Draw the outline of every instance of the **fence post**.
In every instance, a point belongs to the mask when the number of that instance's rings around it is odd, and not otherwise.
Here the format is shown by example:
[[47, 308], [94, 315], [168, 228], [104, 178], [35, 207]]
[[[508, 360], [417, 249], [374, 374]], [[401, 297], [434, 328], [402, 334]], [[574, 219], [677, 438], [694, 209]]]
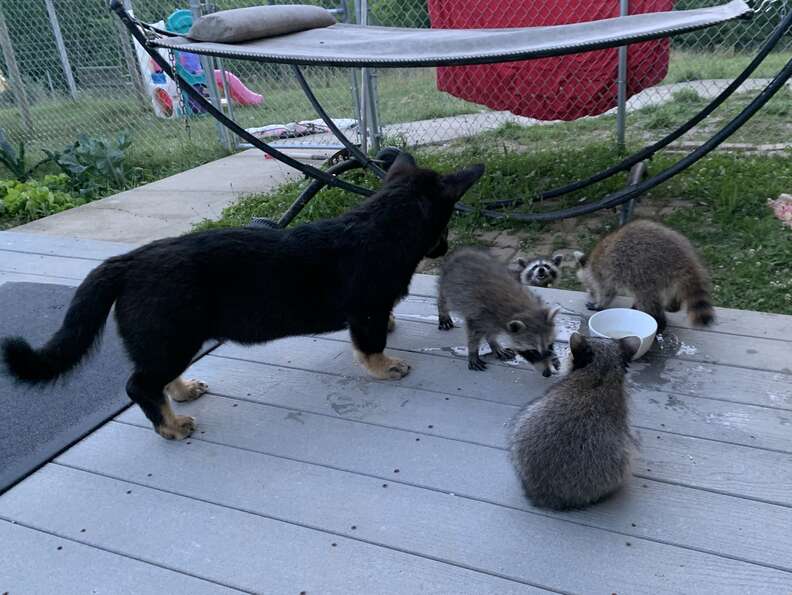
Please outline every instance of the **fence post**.
[[[144, 85], [141, 72], [138, 66], [137, 58], [135, 49], [132, 43], [131, 37], [120, 19], [113, 17], [114, 25], [118, 33], [119, 41], [127, 70], [129, 75], [137, 97], [143, 106], [148, 109], [150, 107], [149, 100]], [[132, 13], [134, 9], [132, 4], [132, 0], [123, 0], [124, 9]]]
[[30, 113], [30, 108], [26, 91], [24, 87], [4, 15], [0, 6], [0, 44], [9, 73], [9, 78], [13, 91], [17, 107], [21, 114], [24, 127], [28, 133], [33, 133], [33, 122]]
[[[210, 97], [212, 103], [218, 110], [222, 111], [222, 105], [220, 101], [219, 94], [214, 74], [213, 63], [207, 56], [199, 56], [207, 87]], [[218, 138], [220, 142], [228, 151], [232, 150], [232, 142], [228, 135], [228, 131], [219, 121], [215, 121], [215, 125], [218, 133]], [[189, 4], [194, 22], [202, 16], [202, 12], [201, 0], [190, 0]]]
[[[368, 84], [369, 77], [367, 68], [361, 68], [361, 91], [360, 95], [361, 101], [360, 111], [361, 117], [359, 125], [361, 145], [361, 149], [364, 153], [368, 153], [369, 127], [369, 94], [370, 88]], [[368, 15], [368, 4], [367, 0], [358, 0], [356, 4], [358, 12], [357, 19], [358, 24], [363, 26], [367, 25]]]
[[77, 89], [70, 63], [62, 35], [57, 15], [52, 0], [45, 0], [45, 4], [55, 41], [63, 71], [65, 80], [67, 84], [71, 98], [76, 100], [77, 96]]
[[[626, 116], [627, 73], [628, 63], [628, 46], [620, 46], [618, 50], [617, 94], [617, 128], [616, 132], [617, 140], [617, 148], [620, 153], [624, 152], [625, 148]], [[629, 14], [629, 0], [620, 0], [620, 16], [625, 16]]]

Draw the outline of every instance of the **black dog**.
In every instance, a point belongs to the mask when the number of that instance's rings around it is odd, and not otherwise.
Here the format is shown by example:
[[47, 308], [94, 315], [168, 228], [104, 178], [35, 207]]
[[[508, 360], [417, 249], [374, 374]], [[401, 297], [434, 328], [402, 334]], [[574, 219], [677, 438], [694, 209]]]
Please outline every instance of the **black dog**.
[[182, 440], [196, 428], [194, 418], [174, 415], [166, 395], [178, 401], [195, 399], [208, 389], [204, 383], [179, 378], [207, 339], [224, 339], [250, 345], [288, 336], [335, 331], [348, 327], [358, 359], [375, 378], [400, 379], [410, 371], [408, 363], [383, 355], [392, 307], [407, 294], [410, 280], [421, 258], [442, 256], [447, 250], [446, 231], [455, 203], [484, 172], [481, 164], [445, 176], [417, 167], [412, 157], [403, 153], [392, 164], [380, 191], [344, 215], [286, 230], [254, 229], [215, 230], [161, 240], [108, 260], [91, 272], [79, 287], [67, 311], [63, 325], [43, 347], [35, 351], [22, 337], [4, 339], [2, 355], [12, 375], [30, 383], [52, 381], [78, 365], [97, 340], [114, 303], [118, 329], [135, 368], [126, 386], [129, 397], [140, 406], [160, 436]]

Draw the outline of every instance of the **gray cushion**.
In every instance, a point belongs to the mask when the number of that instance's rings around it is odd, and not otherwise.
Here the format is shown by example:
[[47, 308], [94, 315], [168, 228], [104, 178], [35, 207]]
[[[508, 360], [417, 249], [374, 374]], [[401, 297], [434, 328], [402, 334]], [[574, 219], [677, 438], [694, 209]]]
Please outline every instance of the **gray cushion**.
[[186, 37], [206, 42], [232, 43], [277, 36], [310, 29], [330, 26], [336, 22], [332, 14], [320, 7], [308, 5], [274, 5], [242, 8], [222, 11], [203, 16], [193, 24]]

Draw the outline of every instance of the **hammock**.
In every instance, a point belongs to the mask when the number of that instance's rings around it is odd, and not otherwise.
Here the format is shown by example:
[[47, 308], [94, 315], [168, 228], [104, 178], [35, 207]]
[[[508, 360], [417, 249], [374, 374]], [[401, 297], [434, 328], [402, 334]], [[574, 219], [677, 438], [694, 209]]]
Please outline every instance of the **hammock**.
[[[300, 65], [311, 65], [384, 68], [489, 64], [561, 55], [621, 46], [696, 30], [752, 15], [773, 0], [764, 0], [758, 9], [752, 9], [742, 0], [733, 0], [720, 6], [687, 10], [639, 14], [590, 22], [551, 26], [502, 29], [410, 29], [340, 24], [239, 43], [198, 42], [161, 31], [137, 20], [123, 7], [122, 0], [111, 0], [110, 6], [135, 39], [168, 76], [179, 83], [184, 92], [211, 115], [243, 140], [313, 180], [278, 221], [260, 219], [259, 223], [275, 227], [287, 226], [308, 202], [325, 186], [337, 187], [364, 196], [372, 195], [374, 190], [343, 180], [340, 175], [355, 168], [366, 168], [381, 178], [400, 150], [386, 147], [374, 159], [367, 155], [341, 132], [314, 95], [300, 69]], [[302, 163], [264, 142], [236, 123], [178, 75], [160, 53], [160, 49], [190, 52], [210, 56], [286, 64], [290, 64], [300, 86], [317, 113], [346, 149], [346, 158], [325, 170]], [[504, 213], [496, 209], [523, 204], [521, 199], [493, 201], [481, 214], [494, 218], [510, 218], [523, 221], [548, 221], [577, 216], [620, 205], [629, 205], [638, 197], [694, 164], [728, 138], [768, 102], [792, 77], [791, 59], [752, 102], [700, 147], [666, 169], [645, 180], [633, 175], [628, 187], [597, 200], [550, 212], [528, 213]], [[666, 137], [616, 164], [589, 177], [543, 193], [535, 198], [545, 200], [565, 195], [635, 167], [700, 123], [737, 90], [776, 46], [792, 25], [792, 11], [788, 11], [759, 50], [755, 58], [733, 82], [699, 112]], [[474, 209], [459, 203], [457, 209], [466, 213]]]
[[288, 64], [386, 68], [467, 65], [497, 63], [568, 54], [613, 47], [689, 32], [729, 21], [751, 13], [750, 7], [742, 0], [733, 0], [726, 5], [706, 8], [632, 15], [590, 22], [540, 27], [497, 29], [416, 29], [343, 24], [235, 44], [192, 41], [184, 37], [161, 38], [151, 43], [156, 47], [220, 57]]

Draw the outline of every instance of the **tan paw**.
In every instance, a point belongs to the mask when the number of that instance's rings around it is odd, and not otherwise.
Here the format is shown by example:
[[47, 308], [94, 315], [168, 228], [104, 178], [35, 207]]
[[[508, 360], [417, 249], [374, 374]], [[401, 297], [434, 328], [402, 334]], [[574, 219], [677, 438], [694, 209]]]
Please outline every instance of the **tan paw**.
[[389, 316], [387, 329], [389, 333], [394, 331], [394, 330], [396, 326], [396, 320], [392, 312], [391, 314], [390, 312]]
[[411, 366], [406, 361], [395, 358], [387, 358], [390, 360], [390, 364], [387, 369], [388, 377], [390, 379], [398, 380], [406, 376], [410, 372]]
[[200, 380], [193, 379], [189, 380], [185, 380], [181, 378], [177, 378], [166, 386], [166, 392], [174, 401], [181, 402], [193, 401], [208, 391], [208, 385]]
[[163, 424], [156, 428], [157, 432], [163, 437], [170, 440], [182, 440], [192, 434], [196, 427], [196, 421], [194, 417], [188, 416], [183, 416], [175, 415], [170, 421], [172, 422], [169, 425]]

